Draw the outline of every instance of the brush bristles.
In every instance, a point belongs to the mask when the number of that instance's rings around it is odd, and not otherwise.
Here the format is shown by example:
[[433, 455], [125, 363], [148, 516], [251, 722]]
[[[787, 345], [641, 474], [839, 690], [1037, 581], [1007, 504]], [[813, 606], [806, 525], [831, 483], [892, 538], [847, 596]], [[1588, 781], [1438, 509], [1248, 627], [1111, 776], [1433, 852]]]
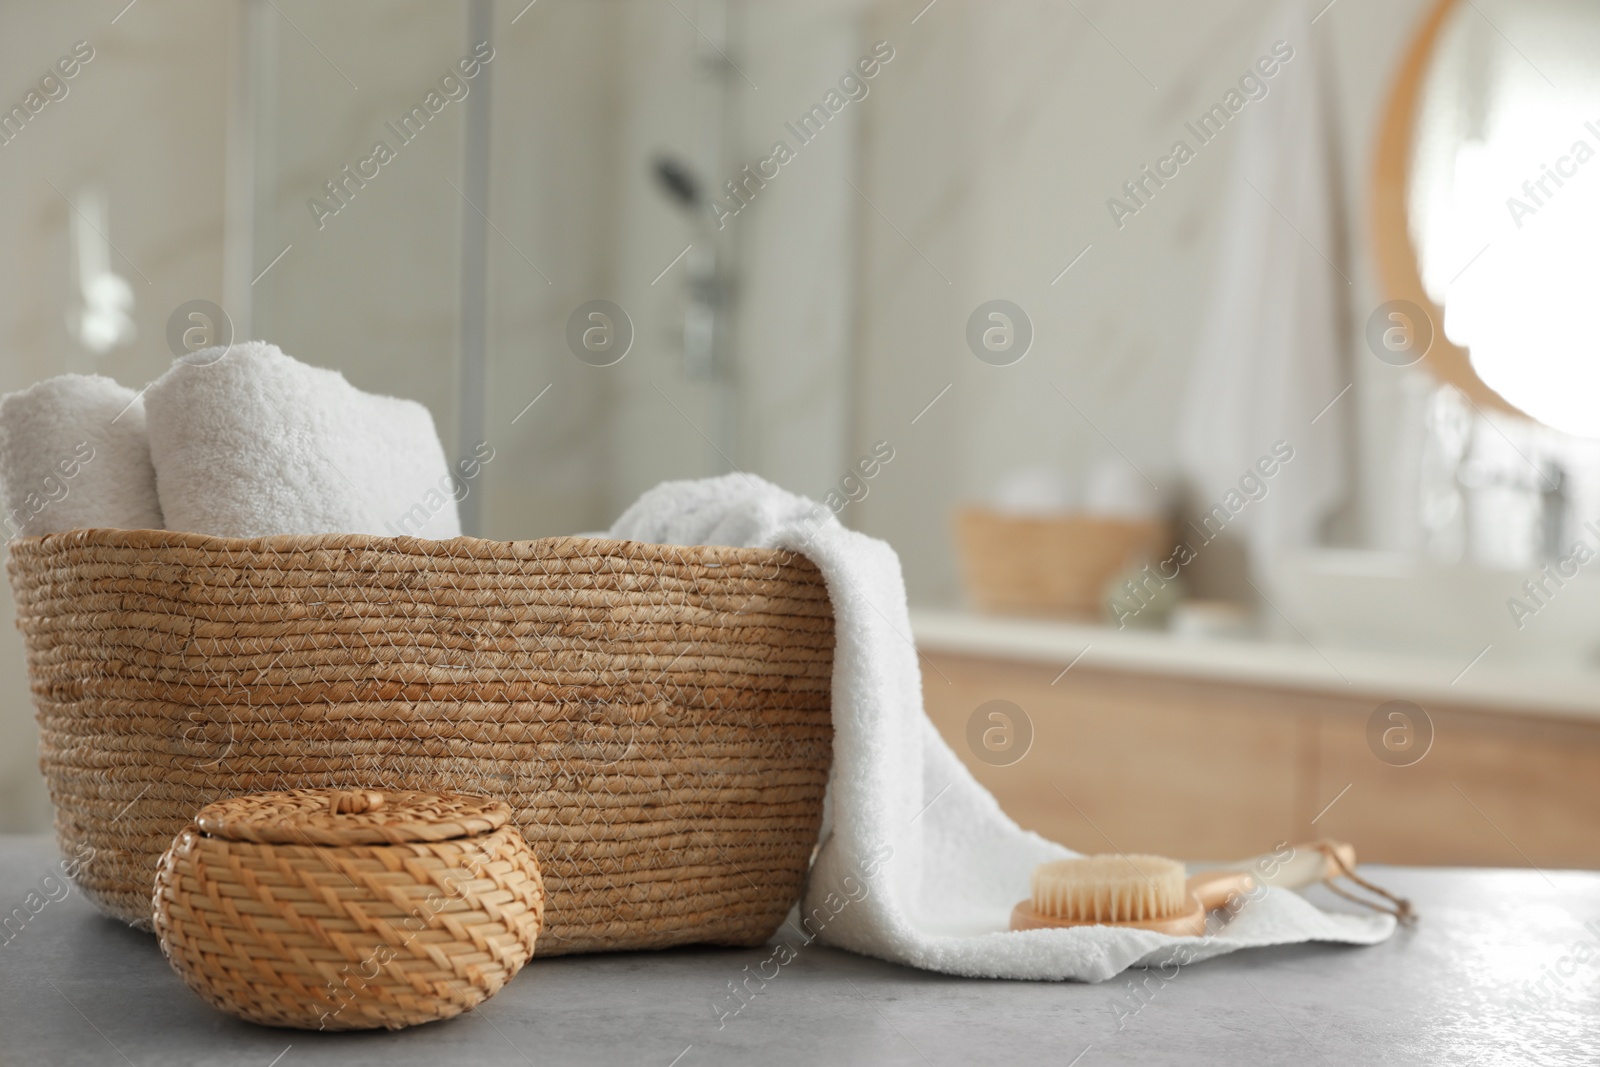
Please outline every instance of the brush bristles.
[[1187, 910], [1190, 904], [1183, 863], [1154, 855], [1100, 855], [1050, 862], [1037, 867], [1032, 876], [1032, 906], [1041, 915], [1069, 922], [1096, 923], [1147, 921], [1173, 917]]

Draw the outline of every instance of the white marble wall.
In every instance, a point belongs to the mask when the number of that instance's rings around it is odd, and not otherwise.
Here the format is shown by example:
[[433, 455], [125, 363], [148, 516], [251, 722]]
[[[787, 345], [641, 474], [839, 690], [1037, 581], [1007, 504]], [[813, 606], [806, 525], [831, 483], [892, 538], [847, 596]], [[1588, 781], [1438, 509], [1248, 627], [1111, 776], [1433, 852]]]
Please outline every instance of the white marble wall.
[[[1159, 477], [1172, 469], [1170, 424], [1220, 232], [1215, 218], [1228, 158], [1210, 151], [1119, 233], [1103, 202], [1252, 58], [1263, 0], [979, 3], [973, 0], [731, 2], [725, 46], [743, 73], [725, 77], [722, 145], [711, 145], [703, 115], [714, 89], [693, 59], [720, 4], [501, 0], [494, 7], [492, 164], [489, 203], [489, 396], [485, 430], [497, 453], [482, 479], [485, 534], [527, 538], [599, 527], [649, 484], [738, 467], [821, 497], [880, 439], [896, 453], [842, 519], [897, 545], [916, 601], [956, 598], [949, 511], [1033, 457], [1077, 465], [1111, 448], [1054, 390], [1058, 385], [1134, 460]], [[73, 0], [48, 6], [0, 2], [0, 101], [12, 102], [79, 38], [93, 42], [97, 57], [0, 158], [1, 390], [67, 370], [99, 369], [137, 386], [166, 366], [165, 316], [184, 299], [254, 297], [253, 329], [303, 358], [339, 368], [357, 385], [427, 401], [447, 442], [455, 438], [461, 218], [462, 104], [452, 103], [319, 230], [305, 203], [471, 48], [463, 3], [252, 1], [272, 60], [264, 70], [252, 274], [289, 249], [253, 287], [225, 256], [227, 111], [243, 4], [142, 0], [132, 7]], [[771, 147], [879, 39], [895, 49], [861, 102], [849, 105], [715, 240], [740, 271], [731, 321], [733, 419], [719, 418], [718, 390], [685, 374], [681, 348], [685, 262], [656, 277], [687, 243], [706, 240], [653, 186], [647, 167], [662, 149], [696, 160], [717, 186]], [[113, 262], [134, 283], [139, 341], [97, 360], [69, 335], [68, 209], [45, 179], [68, 191], [93, 180], [109, 191], [112, 241], [136, 263]], [[1388, 72], [1422, 1], [1340, 0], [1318, 24], [1335, 53], [1353, 218], [1361, 216], [1368, 148]], [[18, 638], [0, 594], [0, 830], [36, 826], [46, 819]], [[979, 364], [963, 340], [973, 306], [997, 296], [1021, 303], [1037, 327], [1032, 354], [1009, 369]], [[1362, 519], [1382, 527], [1394, 386], [1368, 358], [1358, 362], [1367, 473]], [[563, 340], [569, 312], [594, 297], [618, 301], [634, 319], [634, 350], [614, 368], [579, 363]], [[1357, 231], [1354, 307], [1376, 303]], [[1072, 272], [1051, 281], [1088, 244]]]
[[[859, 220], [857, 355], [861, 367], [851, 448], [886, 436], [897, 443], [897, 457], [846, 519], [898, 546], [914, 601], [943, 604], [959, 598], [949, 513], [958, 503], [983, 497], [1005, 473], [1036, 459], [1074, 468], [1119, 449], [1164, 486], [1174, 467], [1172, 424], [1222, 231], [1218, 219], [1230, 162], [1226, 135], [1206, 150], [1119, 231], [1104, 205], [1139, 168], [1166, 152], [1186, 121], [1218, 98], [1258, 53], [1258, 39], [1272, 5], [1255, 0], [1054, 3], [1036, 0], [981, 5], [942, 0], [921, 14], [927, 0], [896, 0], [875, 7], [868, 34], [894, 40], [900, 52], [867, 113], [860, 181], [903, 235], [870, 213]], [[1390, 73], [1422, 3], [1340, 0], [1314, 25], [1332, 55], [1349, 203], [1355, 333], [1377, 302], [1363, 222], [1370, 149]], [[1354, 361], [1363, 413], [1363, 492], [1345, 523], [1379, 542], [1404, 504], [1403, 475], [1392, 463], [1400, 404], [1400, 377], [1362, 351]], [[1026, 309], [1037, 331], [1031, 354], [1012, 367], [989, 367], [973, 357], [962, 337], [967, 316], [978, 303], [999, 296]], [[952, 389], [912, 427], [910, 420], [948, 384]], [[1056, 392], [1059, 387], [1099, 428], [1092, 427]], [[1068, 274], [1052, 281], [1087, 246], [1093, 246]]]
[[[615, 297], [636, 319], [635, 353], [608, 372], [615, 384], [611, 512], [663, 479], [719, 474], [736, 466], [807, 494], [821, 495], [844, 468], [849, 404], [855, 194], [847, 182], [856, 171], [861, 103], [846, 106], [811, 143], [803, 145], [783, 125], [817, 103], [863, 53], [853, 2], [732, 4], [722, 48], [737, 67], [709, 76], [696, 59], [707, 47], [685, 14], [710, 27], [719, 6], [630, 5], [621, 55], [625, 57], [620, 125]], [[796, 155], [710, 238], [723, 262], [738, 264], [727, 312], [729, 374], [723, 383], [695, 379], [684, 367], [681, 333], [686, 294], [686, 261], [653, 279], [690, 242], [704, 247], [709, 238], [664, 199], [646, 171], [653, 156], [665, 150], [699, 167], [710, 193], [729, 201], [722, 184], [769, 156], [779, 139], [791, 145]], [[720, 134], [706, 126], [720, 94], [725, 115]]]
[[[0, 393], [61, 372], [102, 373], [136, 388], [163, 370], [170, 359], [163, 336], [168, 315], [179, 303], [196, 298], [221, 301], [225, 118], [230, 8], [203, 0], [167, 0], [137, 5], [117, 17], [122, 4], [68, 0], [48, 5], [12, 2], [0, 6], [0, 99], [9, 111], [78, 40], [89, 42], [95, 55], [68, 84], [67, 96], [43, 107], [16, 138], [0, 149]], [[71, 209], [65, 199], [90, 186], [103, 190], [108, 208], [106, 235], [115, 247], [110, 266], [133, 287], [133, 342], [96, 357], [77, 341], [67, 324], [80, 305], [69, 241]], [[50, 810], [37, 768], [36, 732], [9, 589], [0, 593], [0, 832], [47, 825]]]

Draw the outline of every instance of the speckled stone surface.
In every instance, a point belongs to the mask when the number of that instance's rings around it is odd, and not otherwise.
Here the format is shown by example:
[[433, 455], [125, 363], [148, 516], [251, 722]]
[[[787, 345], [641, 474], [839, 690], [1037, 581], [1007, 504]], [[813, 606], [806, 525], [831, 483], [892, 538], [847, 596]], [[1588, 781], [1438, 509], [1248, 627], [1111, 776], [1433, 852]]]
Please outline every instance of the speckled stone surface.
[[[1600, 1061], [1600, 873], [1373, 868], [1363, 873], [1412, 897], [1424, 917], [1420, 925], [1373, 949], [1311, 945], [1247, 952], [1192, 966], [1164, 980], [1154, 972], [1133, 972], [1099, 986], [967, 980], [923, 973], [813, 945], [778, 967], [772, 949], [707, 949], [536, 960], [482, 1009], [450, 1021], [397, 1032], [326, 1034], [260, 1028], [218, 1014], [191, 993], [165, 964], [153, 938], [99, 917], [77, 893], [47, 903], [21, 927], [0, 934], [0, 1064], [256, 1065], [260, 1067], [546, 1064], [631, 1064], [666, 1067], [712, 1064], [1229, 1064], [1592, 1064]], [[0, 836], [0, 914], [20, 906], [60, 864], [48, 838]], [[738, 1012], [728, 983], [777, 971]]]

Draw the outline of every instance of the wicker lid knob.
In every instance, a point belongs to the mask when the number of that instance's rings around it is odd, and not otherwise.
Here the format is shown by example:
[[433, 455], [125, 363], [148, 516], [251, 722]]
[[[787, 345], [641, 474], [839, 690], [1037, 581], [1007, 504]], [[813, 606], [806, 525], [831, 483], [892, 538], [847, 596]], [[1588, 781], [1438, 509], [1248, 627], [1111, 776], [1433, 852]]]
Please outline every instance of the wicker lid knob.
[[510, 819], [510, 809], [502, 800], [466, 794], [407, 791], [313, 789], [292, 791], [255, 793], [218, 801], [203, 808], [194, 819], [200, 832], [229, 840], [284, 844], [342, 845], [439, 841], [475, 836], [497, 829]]
[[359, 814], [373, 811], [383, 806], [384, 802], [383, 794], [368, 790], [355, 790], [353, 791], [335, 791], [329, 797], [329, 811], [333, 814]]

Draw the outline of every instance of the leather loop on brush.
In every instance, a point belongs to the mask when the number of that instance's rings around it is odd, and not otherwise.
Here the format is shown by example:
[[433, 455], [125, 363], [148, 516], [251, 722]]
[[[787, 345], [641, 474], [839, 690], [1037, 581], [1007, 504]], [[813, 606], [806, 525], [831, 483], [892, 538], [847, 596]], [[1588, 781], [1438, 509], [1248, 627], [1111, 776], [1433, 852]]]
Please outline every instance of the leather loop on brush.
[[1359, 897], [1345, 890], [1330, 880], [1323, 882], [1328, 889], [1344, 898], [1373, 910], [1393, 915], [1402, 924], [1413, 925], [1418, 917], [1409, 899], [1397, 896], [1357, 875], [1345, 862], [1336, 849], [1325, 842], [1318, 842], [1315, 847], [1331, 858], [1344, 876], [1364, 889], [1391, 902], [1392, 908], [1373, 901]]

